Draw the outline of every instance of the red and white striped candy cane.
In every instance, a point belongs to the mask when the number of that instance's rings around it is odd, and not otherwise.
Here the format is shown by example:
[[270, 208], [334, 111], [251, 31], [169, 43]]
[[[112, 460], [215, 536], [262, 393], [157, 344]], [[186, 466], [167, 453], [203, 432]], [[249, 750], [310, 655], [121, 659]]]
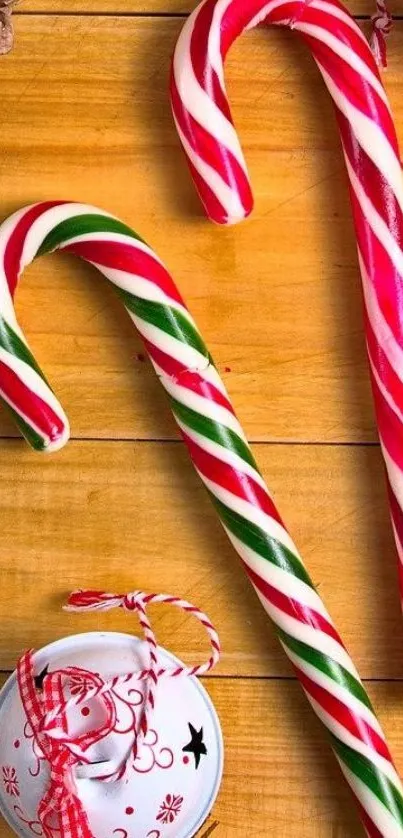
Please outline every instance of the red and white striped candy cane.
[[[400, 592], [403, 601], [403, 312], [402, 293], [403, 271], [403, 186], [398, 145], [390, 107], [368, 44], [351, 16], [334, 0], [314, 0], [308, 4], [297, 0], [256, 0], [246, 3], [241, 0], [205, 0], [188, 19], [180, 35], [174, 55], [171, 86], [173, 113], [195, 182], [208, 215], [217, 223], [230, 223], [244, 218], [252, 209], [253, 200], [243, 155], [230, 113], [224, 82], [223, 62], [228, 49], [239, 34], [263, 21], [287, 26], [298, 31], [310, 49], [333, 99], [339, 125], [348, 174], [364, 293], [366, 337], [379, 434], [387, 471], [391, 514], [399, 559]], [[379, 9], [387, 17], [386, 5], [380, 0]]]
[[[12, 298], [21, 271], [35, 256], [57, 249], [73, 253], [96, 265], [115, 288], [142, 337], [157, 374], [168, 395], [170, 405], [196, 469], [206, 487], [230, 539], [240, 557], [245, 570], [269, 616], [313, 708], [329, 732], [333, 749], [355, 796], [366, 831], [373, 838], [403, 838], [403, 791], [378, 720], [352, 661], [316, 589], [266, 487], [211, 356], [170, 275], [152, 250], [126, 225], [99, 210], [81, 204], [47, 203], [25, 208], [0, 226], [0, 395], [7, 402], [28, 441], [38, 449], [54, 450], [64, 444], [68, 436], [67, 420], [28, 346], [16, 319]], [[73, 599], [71, 605], [102, 608], [122, 604], [121, 598], [89, 594]]]
[[[349, 180], [364, 295], [366, 337], [379, 434], [387, 471], [391, 513], [399, 558], [400, 589], [403, 598], [403, 204], [403, 186], [398, 145], [389, 103], [368, 44], [353, 19], [336, 0], [313, 0], [305, 3], [300, 0], [249, 0], [205, 0], [188, 19], [178, 40], [173, 62], [171, 90], [174, 116], [195, 183], [209, 217], [220, 224], [235, 222], [250, 214], [253, 202], [246, 165], [232, 120], [225, 89], [223, 62], [229, 48], [238, 35], [262, 22], [287, 26], [298, 32], [311, 51], [332, 97], [339, 125]], [[378, 0], [379, 24], [385, 28], [390, 22], [384, 0]]]
[[[223, 62], [228, 49], [239, 34], [263, 22], [287, 26], [299, 32], [310, 49], [333, 99], [338, 120], [349, 179], [365, 305], [365, 328], [379, 435], [387, 469], [391, 514], [398, 552], [400, 588], [403, 600], [403, 309], [402, 294], [403, 272], [403, 186], [398, 145], [389, 103], [368, 44], [351, 16], [334, 0], [314, 0], [306, 4], [298, 0], [250, 0], [205, 0], [188, 19], [180, 35], [174, 55], [171, 88], [173, 112], [195, 183], [209, 217], [219, 223], [235, 222], [250, 214], [253, 202], [246, 166], [229, 108], [224, 81]], [[386, 5], [381, 1], [378, 9], [387, 17]]]

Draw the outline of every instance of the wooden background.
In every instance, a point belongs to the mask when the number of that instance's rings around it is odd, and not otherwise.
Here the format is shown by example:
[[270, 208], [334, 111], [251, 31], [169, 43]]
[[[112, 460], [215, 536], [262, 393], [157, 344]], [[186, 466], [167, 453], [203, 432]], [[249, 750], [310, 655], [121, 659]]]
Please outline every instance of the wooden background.
[[[0, 164], [0, 216], [39, 199], [65, 198], [93, 203], [118, 215], [147, 238], [170, 267], [214, 355], [271, 489], [376, 704], [399, 767], [403, 771], [403, 627], [398, 604], [396, 564], [386, 505], [381, 459], [376, 439], [362, 333], [360, 286], [345, 175], [330, 101], [310, 57], [291, 33], [262, 28], [236, 43], [227, 62], [228, 86], [254, 185], [256, 208], [252, 219], [237, 228], [219, 229], [204, 220], [174, 132], [167, 96], [168, 63], [190, 0], [85, 0], [23, 0], [14, 14], [16, 38], [14, 53], [0, 60], [1, 145]], [[223, 641], [223, 662], [207, 683], [222, 720], [226, 746], [226, 768], [221, 793], [209, 823], [214, 838], [253, 836], [312, 838], [356, 838], [362, 832], [324, 735], [308, 707], [179, 441], [165, 399], [124, 311], [95, 271], [58, 255], [41, 260], [28, 270], [18, 294], [17, 310], [34, 349], [71, 418], [72, 440], [66, 449], [49, 457], [28, 452], [2, 409], [0, 417], [0, 626], [0, 671], [9, 672], [21, 651], [73, 632], [102, 627], [132, 631], [133, 623], [121, 613], [89, 618], [63, 615], [59, 608], [71, 588], [90, 586], [123, 591], [139, 588], [181, 594], [203, 607], [217, 625]], [[162, 608], [153, 614], [160, 641], [187, 661], [200, 660], [207, 647], [197, 626]], [[403, 17], [397, 21], [389, 43], [389, 69], [385, 81], [403, 141]], [[367, 31], [373, 0], [351, 0], [350, 7]], [[391, 11], [402, 12], [401, 0], [393, 0]], [[0, 838], [8, 838], [9, 830], [2, 824]]]

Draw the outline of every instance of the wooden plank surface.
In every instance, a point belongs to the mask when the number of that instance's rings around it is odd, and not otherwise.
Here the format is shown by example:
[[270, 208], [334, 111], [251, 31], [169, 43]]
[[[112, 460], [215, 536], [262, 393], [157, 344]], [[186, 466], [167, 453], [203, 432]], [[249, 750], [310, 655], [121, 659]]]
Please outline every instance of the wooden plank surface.
[[[360, 838], [363, 833], [355, 814], [350, 798], [321, 727], [308, 706], [299, 686], [293, 681], [230, 681], [208, 685], [222, 719], [227, 748], [227, 762], [222, 791], [213, 814], [213, 819], [219, 822], [213, 838], [243, 838], [248, 835], [258, 838], [265, 836], [307, 838]], [[403, 714], [400, 687], [394, 684], [370, 686], [370, 692], [376, 706], [381, 707], [381, 717], [399, 769], [403, 770]]]
[[[363, 833], [357, 820], [351, 798], [323, 731], [295, 681], [282, 681], [211, 678], [207, 686], [221, 719], [226, 746], [224, 779], [219, 796], [211, 816], [196, 838], [242, 838], [246, 835], [256, 838], [287, 838], [291, 835], [301, 838], [361, 838]], [[403, 769], [403, 712], [400, 684], [370, 684], [370, 693], [375, 705], [381, 709], [381, 719], [399, 769]], [[13, 834], [5, 823], [0, 822], [0, 838], [10, 838]]]
[[[46, 457], [28, 452], [22, 443], [9, 441], [1, 445], [0, 518], [3, 524], [0, 545], [0, 610], [2, 625], [0, 636], [0, 669], [10, 669], [23, 648], [42, 645], [65, 634], [102, 627], [137, 632], [137, 624], [120, 612], [97, 615], [63, 615], [59, 609], [69, 590], [78, 587], [117, 590], [168, 591], [201, 604], [216, 624], [222, 638], [223, 656], [219, 672], [228, 675], [290, 675], [290, 670], [269, 623], [242, 570], [182, 445], [153, 443], [72, 443], [62, 452]], [[312, 575], [364, 677], [403, 677], [402, 629], [399, 609], [395, 558], [387, 512], [380, 454], [377, 447], [258, 445], [256, 456]], [[155, 622], [161, 644], [172, 645], [188, 663], [201, 659], [207, 648], [203, 632], [190, 620], [183, 620], [174, 609], [155, 607]]]
[[[67, 13], [126, 14], [140, 13], [157, 14], [182, 14], [191, 11], [197, 4], [192, 0], [170, 0], [169, 4], [164, 0], [21, 0], [17, 10], [19, 14], [34, 12], [61, 13]], [[347, 0], [344, 4], [353, 15], [372, 15], [375, 10], [375, 0]], [[388, 0], [388, 6], [392, 14], [401, 15], [402, 9], [400, 0]]]
[[[0, 215], [40, 198], [68, 197], [104, 207], [125, 219], [153, 244], [170, 267], [228, 383], [229, 389], [250, 439], [353, 441], [375, 440], [362, 331], [360, 287], [345, 176], [329, 98], [311, 60], [291, 33], [261, 30], [238, 42], [228, 63], [228, 82], [254, 185], [257, 206], [253, 218], [239, 227], [219, 230], [204, 220], [174, 132], [166, 93], [169, 57], [183, 21], [170, 19], [35, 16], [18, 18], [16, 50], [2, 61], [2, 135]], [[89, 278], [89, 270], [60, 259], [43, 261], [31, 269], [18, 298], [23, 321], [39, 356], [70, 412], [75, 437], [168, 438], [176, 433], [162, 406], [164, 400], [148, 367], [135, 359], [140, 347], [120, 309]], [[402, 24], [396, 24], [390, 52], [390, 67], [386, 79], [399, 130], [403, 136]], [[1, 418], [0, 433], [11, 434], [11, 426]]]
[[[219, 366], [249, 437], [256, 441], [255, 454], [310, 571], [363, 677], [379, 712], [399, 768], [403, 771], [402, 637], [395, 555], [387, 512], [382, 464], [375, 434], [362, 331], [360, 288], [343, 164], [329, 98], [309, 56], [292, 33], [263, 29], [241, 39], [230, 54], [226, 77], [256, 194], [254, 217], [240, 227], [219, 231], [203, 218], [173, 128], [166, 92], [169, 60], [184, 17], [194, 0], [119, 0], [23, 0], [15, 14], [16, 48], [0, 62], [2, 117], [0, 168], [0, 216], [36, 199], [65, 197], [98, 205], [122, 217], [148, 239], [171, 268]], [[0, 440], [0, 575], [0, 671], [12, 668], [20, 651], [74, 632], [100, 627], [136, 631], [135, 623], [121, 612], [87, 617], [61, 614], [61, 604], [71, 588], [87, 586], [121, 590], [139, 588], [172, 591], [197, 602], [216, 622], [223, 642], [223, 662], [207, 684], [222, 721], [226, 747], [225, 776], [216, 808], [198, 838], [239, 838], [247, 835], [277, 838], [357, 838], [362, 834], [351, 800], [321, 729], [294, 680], [267, 619], [245, 577], [180, 443], [160, 388], [128, 320], [110, 290], [92, 270], [68, 258], [54, 256], [33, 265], [18, 294], [17, 310], [33, 347], [69, 413], [75, 442], [51, 458], [31, 454], [19, 440]], [[159, 640], [189, 662], [203, 659], [207, 647], [201, 629], [169, 609], [155, 607], [152, 614]], [[401, 139], [403, 135], [403, 21], [397, 21], [389, 45], [389, 70], [385, 78]], [[373, 0], [350, 0], [355, 14], [372, 14]], [[1, 409], [0, 437], [15, 436], [15, 428]], [[391, 10], [402, 15], [401, 0], [391, 0]], [[8, 828], [0, 823], [0, 838], [11, 838]]]

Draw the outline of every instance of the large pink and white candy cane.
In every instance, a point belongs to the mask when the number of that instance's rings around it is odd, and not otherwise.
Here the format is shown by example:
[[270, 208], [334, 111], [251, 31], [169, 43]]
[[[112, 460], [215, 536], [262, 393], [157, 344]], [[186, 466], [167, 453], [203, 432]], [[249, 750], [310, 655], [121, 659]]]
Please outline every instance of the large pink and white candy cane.
[[391, 512], [399, 559], [400, 589], [403, 598], [403, 249], [403, 186], [397, 138], [388, 100], [369, 46], [354, 20], [336, 0], [270, 0], [205, 0], [188, 19], [180, 35], [174, 55], [171, 88], [173, 113], [194, 181], [209, 217], [219, 224], [238, 222], [251, 212], [253, 201], [245, 160], [231, 117], [224, 81], [223, 62], [229, 48], [238, 35], [262, 22], [291, 27], [298, 32], [311, 51], [334, 102], [349, 179], [364, 297], [366, 337], [379, 434], [386, 465]]

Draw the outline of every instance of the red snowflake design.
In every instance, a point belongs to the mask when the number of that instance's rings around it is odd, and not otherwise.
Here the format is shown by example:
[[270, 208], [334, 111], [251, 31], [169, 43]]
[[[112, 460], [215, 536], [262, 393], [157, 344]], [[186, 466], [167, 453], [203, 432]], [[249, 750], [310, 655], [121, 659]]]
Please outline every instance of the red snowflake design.
[[156, 819], [165, 824], [172, 823], [179, 814], [182, 807], [183, 797], [167, 794], [167, 795], [163, 803], [161, 804], [159, 813], [157, 815]]
[[71, 674], [69, 677], [69, 683], [70, 691], [72, 696], [81, 696], [84, 698], [87, 691], [93, 686], [92, 682], [83, 675], [79, 674]]
[[20, 793], [19, 788], [19, 782], [17, 776], [16, 769], [11, 766], [3, 766], [2, 771], [3, 782], [5, 789], [6, 793], [12, 796], [19, 797]]

